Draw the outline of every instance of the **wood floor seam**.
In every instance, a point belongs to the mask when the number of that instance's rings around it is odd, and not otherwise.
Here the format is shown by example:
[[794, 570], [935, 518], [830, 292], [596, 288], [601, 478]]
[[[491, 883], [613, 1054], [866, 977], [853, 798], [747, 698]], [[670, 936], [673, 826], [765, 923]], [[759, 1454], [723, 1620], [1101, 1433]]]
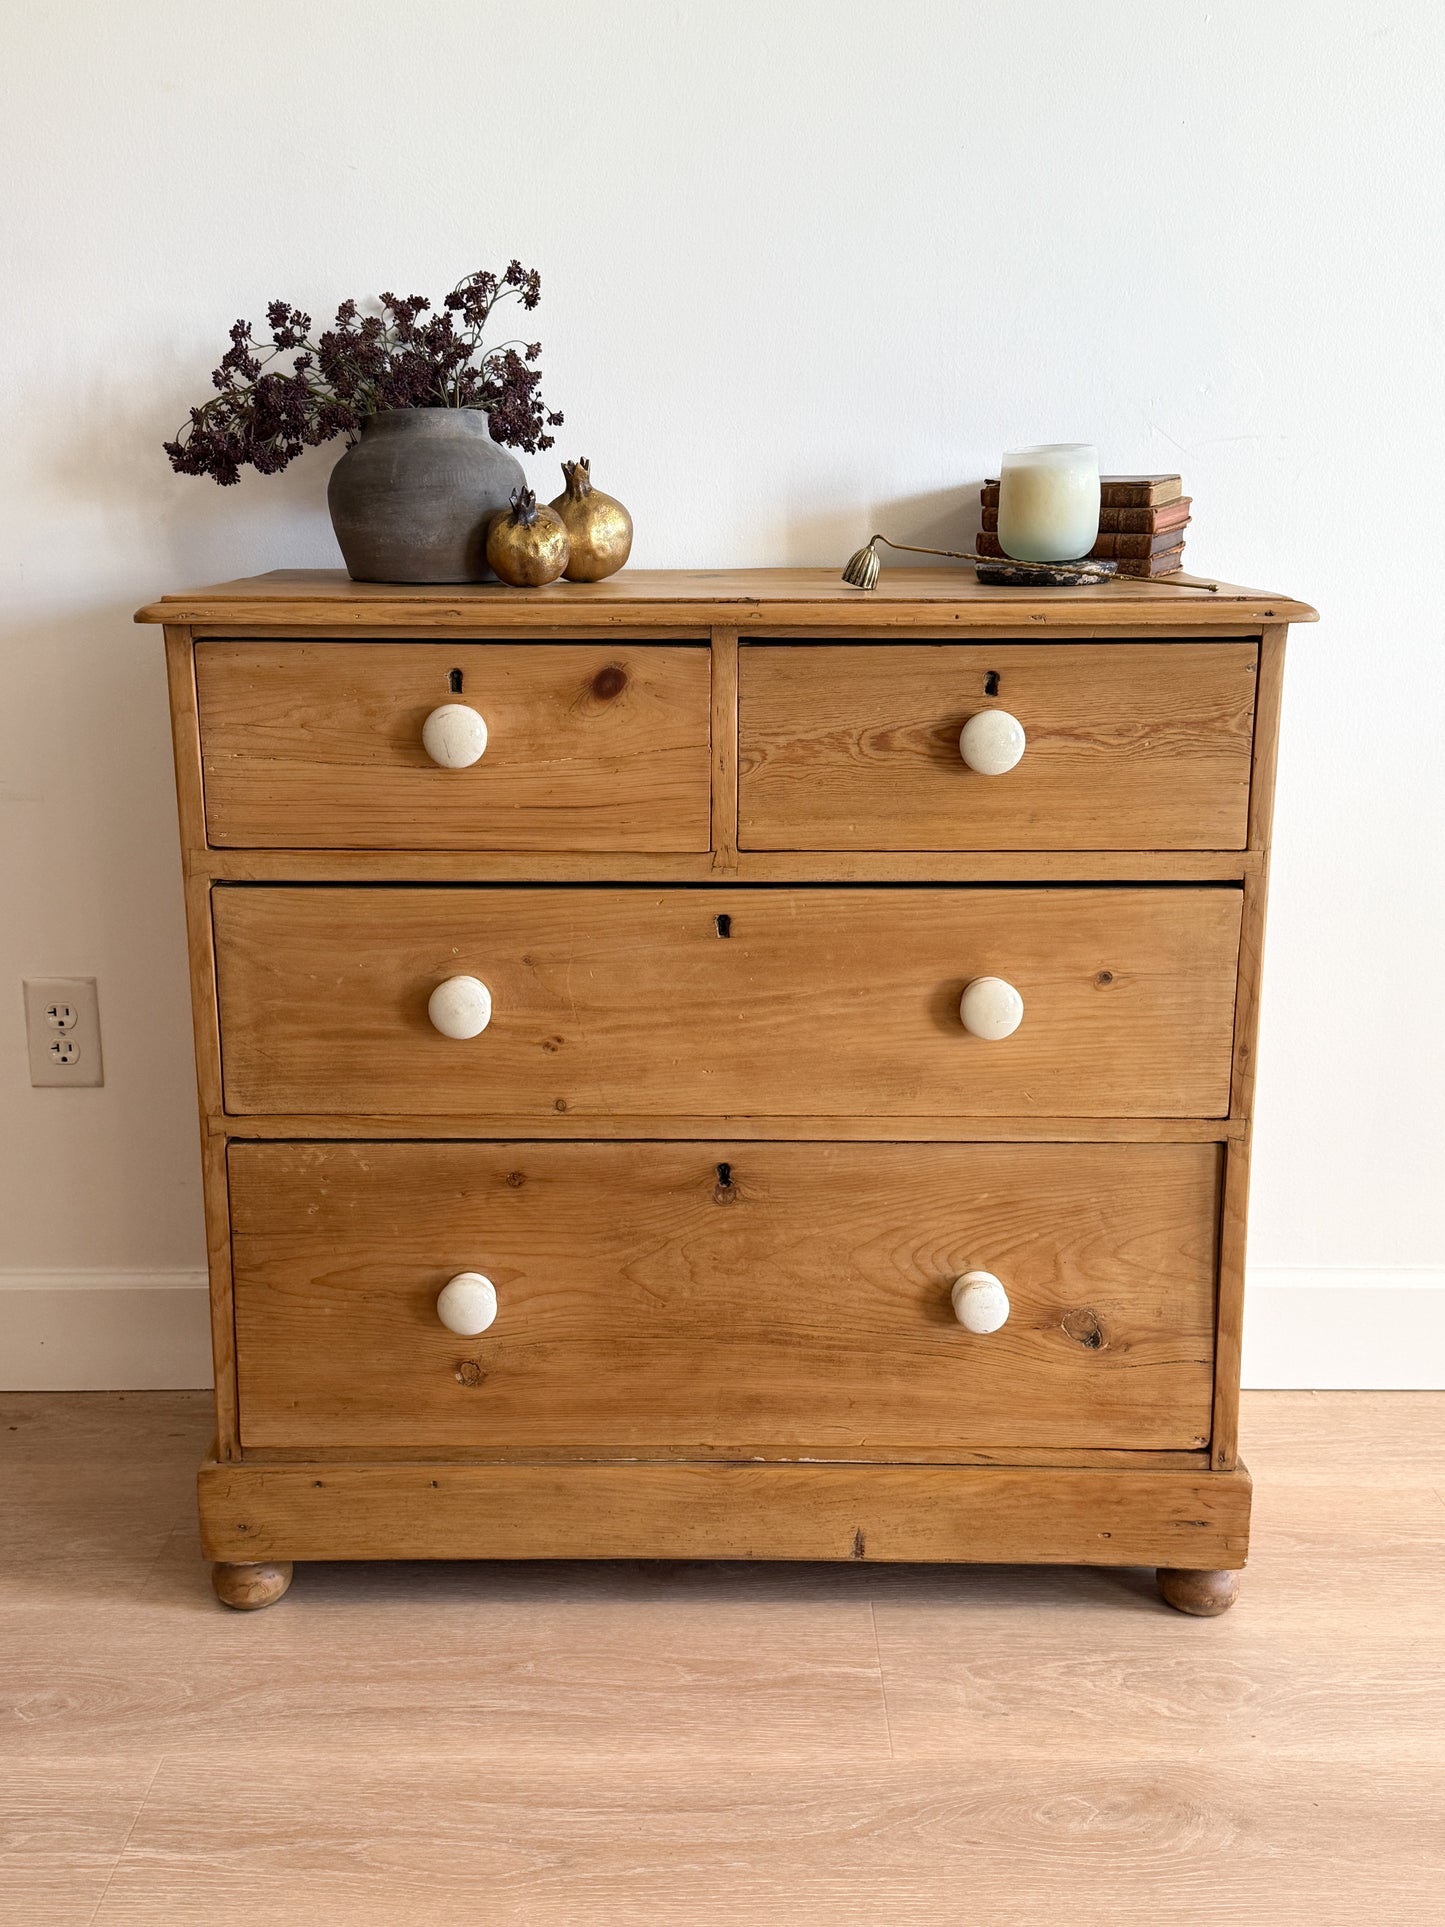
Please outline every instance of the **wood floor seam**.
[[118, 1870], [134, 1835], [157, 1779], [165, 1763], [166, 1757], [163, 1753], [157, 1761], [150, 1778], [138, 1804], [129, 1828], [113, 1863], [104, 1888], [86, 1927], [95, 1927]]
[[890, 1761], [896, 1757], [893, 1740], [887, 1686], [881, 1651], [881, 1643], [877, 1626], [876, 1601], [870, 1600], [869, 1605], [877, 1663], [880, 1694], [888, 1743]]

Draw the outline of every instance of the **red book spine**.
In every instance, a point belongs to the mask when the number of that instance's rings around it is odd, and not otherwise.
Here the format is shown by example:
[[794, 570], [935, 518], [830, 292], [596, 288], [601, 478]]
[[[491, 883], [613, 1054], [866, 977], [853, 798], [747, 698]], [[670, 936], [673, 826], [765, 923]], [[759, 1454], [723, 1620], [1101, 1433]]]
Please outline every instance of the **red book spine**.
[[[1099, 533], [1153, 533], [1182, 528], [1190, 520], [1191, 498], [1183, 496], [1176, 501], [1156, 508], [1101, 508]], [[998, 525], [998, 507], [985, 505], [982, 510], [981, 526], [986, 530], [995, 531]]]
[[[1179, 547], [1183, 539], [1182, 527], [1151, 533], [1125, 533], [1101, 532], [1088, 554], [1096, 558], [1141, 557]], [[996, 529], [986, 526], [980, 534], [979, 553], [1003, 555], [1004, 551], [994, 546], [998, 541]]]
[[[1178, 552], [1182, 545], [1182, 531], [1174, 530], [1155, 535], [1101, 535], [1088, 553], [1091, 558], [1146, 561], [1153, 555]], [[1008, 559], [995, 531], [982, 530], [977, 539], [977, 552], [985, 556]]]
[[[1151, 577], [1175, 572], [1182, 567], [1183, 542], [1172, 547], [1146, 555], [1115, 558], [1119, 576]], [[995, 533], [984, 531], [977, 538], [977, 553], [988, 558], [1007, 559]]]
[[1182, 544], [1177, 548], [1143, 558], [1124, 558], [1117, 562], [1117, 573], [1121, 576], [1150, 578], [1174, 573], [1182, 568]]
[[[1135, 509], [1158, 507], [1178, 501], [1182, 496], [1182, 478], [1177, 475], [1149, 475], [1145, 476], [1101, 476], [1101, 505], [1106, 508]], [[999, 480], [991, 477], [985, 483], [981, 492], [981, 499], [985, 506], [997, 507], [999, 498]]]

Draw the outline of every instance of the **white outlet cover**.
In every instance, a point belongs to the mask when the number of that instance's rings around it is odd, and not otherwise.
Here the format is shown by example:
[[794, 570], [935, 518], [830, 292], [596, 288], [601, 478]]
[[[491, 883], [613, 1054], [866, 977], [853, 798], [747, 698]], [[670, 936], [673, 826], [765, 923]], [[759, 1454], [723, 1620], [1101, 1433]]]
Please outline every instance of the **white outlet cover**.
[[96, 980], [92, 978], [24, 979], [23, 986], [31, 1085], [39, 1088], [96, 1087], [104, 1083]]

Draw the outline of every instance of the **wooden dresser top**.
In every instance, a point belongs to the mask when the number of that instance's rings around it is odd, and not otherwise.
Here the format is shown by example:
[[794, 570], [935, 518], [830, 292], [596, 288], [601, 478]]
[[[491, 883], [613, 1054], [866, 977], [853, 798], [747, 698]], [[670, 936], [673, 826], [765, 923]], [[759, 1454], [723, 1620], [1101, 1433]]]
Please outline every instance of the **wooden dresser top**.
[[980, 585], [971, 568], [885, 568], [876, 590], [864, 592], [843, 583], [839, 569], [625, 570], [606, 581], [517, 590], [500, 584], [408, 585], [354, 582], [341, 570], [280, 570], [165, 596], [137, 611], [136, 621], [213, 629], [475, 630], [479, 625], [579, 630], [730, 627], [757, 633], [818, 628], [859, 632], [910, 626], [934, 631], [1015, 628], [1025, 632], [1193, 634], [1248, 631], [1263, 624], [1313, 622], [1318, 614], [1302, 602], [1249, 588], [1182, 575], [1166, 582], [1121, 578], [1103, 587], [1011, 590]]

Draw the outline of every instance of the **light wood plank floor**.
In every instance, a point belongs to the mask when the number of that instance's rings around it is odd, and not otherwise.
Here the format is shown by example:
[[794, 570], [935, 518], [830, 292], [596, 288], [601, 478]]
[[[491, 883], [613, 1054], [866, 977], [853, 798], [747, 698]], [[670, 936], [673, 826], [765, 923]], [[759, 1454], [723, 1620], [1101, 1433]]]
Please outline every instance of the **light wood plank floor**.
[[1276, 1927], [1445, 1922], [1445, 1394], [1256, 1394], [1246, 1398], [1245, 1451], [1256, 1479], [1255, 1552], [1237, 1608], [1219, 1621], [1188, 1621], [1156, 1604], [1148, 1574], [1045, 1570], [616, 1565], [301, 1567], [289, 1598], [259, 1615], [232, 1615], [212, 1602], [192, 1523], [191, 1479], [210, 1427], [200, 1394], [0, 1396], [0, 1919], [9, 1927], [185, 1927], [240, 1918], [339, 1927], [610, 1927], [614, 1923], [805, 1927], [1088, 1927], [1140, 1922]]

